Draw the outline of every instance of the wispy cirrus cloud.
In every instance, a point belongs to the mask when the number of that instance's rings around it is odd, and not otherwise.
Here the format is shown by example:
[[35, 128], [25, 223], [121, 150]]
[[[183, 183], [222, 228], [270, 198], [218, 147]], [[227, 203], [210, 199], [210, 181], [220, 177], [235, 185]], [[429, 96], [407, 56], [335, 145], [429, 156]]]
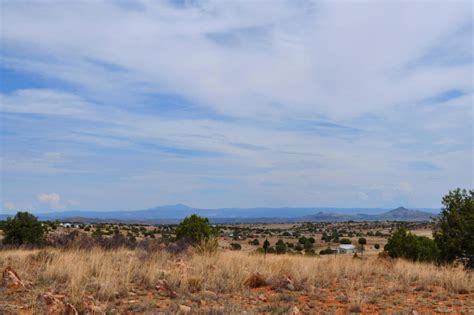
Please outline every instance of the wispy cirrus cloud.
[[[136, 208], [171, 202], [185, 202], [203, 207], [276, 205], [385, 206], [403, 202], [417, 206], [438, 206], [441, 194], [454, 186], [472, 186], [472, 151], [472, 2], [309, 2], [279, 1], [271, 5], [263, 2], [243, 2], [195, 1], [178, 5], [168, 2], [59, 2], [52, 4], [6, 1], [3, 5], [1, 40], [2, 71], [6, 84], [0, 87], [3, 143], [2, 170], [5, 200], [20, 203], [41, 193], [43, 188], [77, 199], [87, 199], [80, 205], [95, 209]], [[413, 190], [396, 189], [396, 183], [408, 183]], [[375, 186], [386, 187], [387, 192], [371, 189]], [[48, 156], [52, 151], [62, 158]]]

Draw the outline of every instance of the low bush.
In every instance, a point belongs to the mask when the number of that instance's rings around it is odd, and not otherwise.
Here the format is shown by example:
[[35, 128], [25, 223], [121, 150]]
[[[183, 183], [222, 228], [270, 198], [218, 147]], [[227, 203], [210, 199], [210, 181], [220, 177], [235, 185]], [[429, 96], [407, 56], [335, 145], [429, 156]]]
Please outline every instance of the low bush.
[[36, 217], [31, 214], [27, 212], [18, 212], [14, 218], [9, 218], [2, 224], [2, 228], [4, 232], [3, 244], [10, 245], [19, 246], [23, 245], [32, 246], [39, 246], [44, 244], [45, 236], [46, 231], [42, 224]]
[[231, 243], [230, 245], [232, 250], [241, 250], [242, 247], [241, 246], [239, 243]]
[[259, 240], [257, 239], [253, 239], [255, 240], [249, 241], [249, 244], [256, 246], [259, 246]]
[[277, 243], [276, 242], [275, 249], [277, 254], [282, 254], [286, 253], [287, 249], [287, 247], [285, 243], [280, 239]]
[[194, 214], [188, 217], [187, 217], [180, 223], [176, 229], [176, 238], [179, 240], [183, 240], [192, 244], [198, 244], [217, 235], [217, 231], [209, 224], [209, 220]]
[[352, 243], [350, 239], [346, 238], [342, 238], [341, 240], [340, 238], [340, 244], [350, 244]]
[[332, 249], [328, 247], [329, 248], [323, 249], [320, 251], [320, 255], [328, 255], [333, 254], [333, 250]]
[[420, 261], [433, 262], [438, 261], [439, 255], [439, 250], [435, 242], [427, 237], [423, 236], [418, 236], [409, 232], [404, 228], [400, 228], [388, 239], [388, 243], [385, 245], [384, 250], [387, 251], [390, 257], [396, 258], [400, 257], [414, 261]]
[[304, 244], [304, 248], [305, 250], [309, 250], [314, 248], [314, 243], [312, 242], [308, 239], [307, 238]]

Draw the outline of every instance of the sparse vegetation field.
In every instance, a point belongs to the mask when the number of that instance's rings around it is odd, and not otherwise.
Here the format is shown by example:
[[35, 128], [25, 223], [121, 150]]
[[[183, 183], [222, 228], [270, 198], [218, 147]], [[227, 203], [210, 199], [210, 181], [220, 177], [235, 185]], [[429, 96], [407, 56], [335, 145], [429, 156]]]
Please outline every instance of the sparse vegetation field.
[[443, 198], [444, 210], [434, 222], [373, 222], [301, 223], [290, 225], [211, 225], [207, 219], [194, 215], [186, 218], [178, 225], [158, 225], [106, 223], [90, 224], [74, 222], [42, 222], [28, 213], [18, 213], [15, 218], [0, 222], [3, 235], [0, 250], [0, 269], [3, 275], [0, 290], [0, 314], [292, 314], [343, 314], [354, 313], [377, 314], [472, 314], [474, 310], [473, 231], [472, 192], [455, 190]]
[[15, 271], [22, 282], [20, 286], [3, 287], [0, 292], [0, 314], [60, 314], [67, 311], [67, 305], [73, 306], [79, 313], [90, 314], [164, 314], [187, 313], [212, 314], [262, 314], [345, 314], [349, 312], [376, 313], [400, 313], [407, 314], [416, 311], [420, 314], [452, 312], [470, 314], [474, 308], [474, 286], [473, 275], [460, 267], [438, 267], [433, 265], [370, 255], [355, 259], [350, 254], [310, 257], [294, 255], [262, 255], [247, 251], [234, 251], [221, 249], [215, 254], [200, 254], [189, 248], [177, 254], [170, 253], [167, 249], [152, 251], [123, 249], [105, 250], [100, 248], [82, 249], [45, 249], [39, 250], [24, 250], [20, 249], [0, 251], [0, 266], [3, 270], [9, 266]]

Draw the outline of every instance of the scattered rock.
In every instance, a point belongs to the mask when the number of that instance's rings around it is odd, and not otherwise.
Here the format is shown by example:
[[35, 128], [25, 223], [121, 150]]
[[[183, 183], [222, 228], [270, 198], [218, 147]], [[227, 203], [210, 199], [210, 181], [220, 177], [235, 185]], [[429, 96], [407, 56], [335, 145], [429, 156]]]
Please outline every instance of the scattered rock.
[[64, 300], [65, 296], [61, 294], [54, 294], [49, 292], [42, 294], [42, 297], [46, 304], [49, 305], [60, 303]]
[[[53, 314], [78, 315], [79, 313], [75, 307], [71, 303], [65, 302], [66, 296], [62, 294], [56, 294], [49, 292], [47, 292], [40, 296], [45, 302], [45, 304], [49, 306], [48, 313]], [[97, 315], [101, 315], [106, 313], [103, 312], [89, 312], [88, 314]]]
[[49, 306], [48, 313], [51, 314], [60, 314], [63, 312], [64, 306], [62, 299], [63, 300], [65, 296], [64, 295], [49, 293], [51, 292], [46, 292], [48, 293], [44, 293], [41, 297], [45, 302], [45, 304]]
[[161, 294], [168, 297], [173, 298], [177, 297], [177, 293], [171, 289], [167, 281], [163, 279], [162, 280], [158, 280], [158, 284], [155, 287], [159, 292]]
[[418, 312], [415, 310], [413, 310], [412, 313], [412, 315], [418, 315]]
[[268, 301], [267, 297], [263, 294], [260, 294], [258, 297], [258, 299], [264, 302], [267, 302]]
[[189, 314], [191, 311], [191, 307], [184, 305], [180, 304], [179, 307], [179, 311], [184, 314]]
[[205, 290], [201, 292], [201, 296], [204, 296], [202, 297], [215, 300], [219, 297], [218, 296], [215, 292], [207, 290]]
[[19, 276], [12, 268], [8, 266], [4, 270], [2, 276], [2, 286], [11, 289], [25, 288], [25, 284], [24, 283]]
[[89, 314], [94, 315], [104, 315], [106, 314], [102, 309], [100, 306], [92, 305], [88, 305], [87, 308]]
[[289, 276], [285, 275], [282, 280], [284, 284], [284, 288], [291, 291], [294, 291], [295, 289], [293, 280]]
[[87, 314], [96, 315], [103, 315], [107, 314], [103, 311], [103, 308], [95, 304], [97, 303], [92, 295], [89, 295], [85, 297], [84, 304], [88, 312], [87, 313]]
[[293, 281], [290, 276], [286, 275], [283, 276], [275, 281], [272, 281], [272, 287], [277, 290], [280, 289], [285, 289], [291, 291], [295, 291], [295, 286]]
[[294, 306], [290, 308], [288, 312], [288, 315], [301, 315], [303, 314], [299, 309], [297, 306]]
[[169, 286], [168, 282], [166, 280], [162, 279], [158, 280], [157, 283], [156, 287], [158, 290], [159, 286], [161, 288], [168, 288]]

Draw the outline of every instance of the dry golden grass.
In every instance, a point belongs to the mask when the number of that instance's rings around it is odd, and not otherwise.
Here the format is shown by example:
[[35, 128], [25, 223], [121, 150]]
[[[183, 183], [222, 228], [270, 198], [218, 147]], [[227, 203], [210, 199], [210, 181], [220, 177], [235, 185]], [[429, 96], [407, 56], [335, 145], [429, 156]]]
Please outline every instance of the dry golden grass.
[[[260, 273], [268, 282], [270, 288], [283, 277], [288, 276], [292, 279], [296, 292], [304, 292], [309, 295], [318, 292], [339, 292], [341, 296], [339, 300], [350, 308], [356, 309], [365, 303], [377, 304], [378, 299], [399, 292], [409, 294], [422, 291], [431, 292], [432, 288], [440, 288], [449, 294], [467, 294], [471, 297], [474, 290], [473, 275], [459, 268], [440, 268], [429, 264], [413, 263], [405, 261], [390, 261], [374, 258], [359, 260], [346, 255], [319, 257], [306, 257], [283, 255], [258, 255], [235, 251], [224, 251], [214, 255], [200, 255], [188, 253], [180, 259], [164, 251], [151, 253], [121, 249], [113, 251], [105, 251], [100, 249], [84, 250], [65, 250], [48, 249], [35, 251], [17, 250], [0, 251], [0, 267], [12, 266], [24, 280], [32, 281], [34, 290], [49, 290], [64, 293], [72, 303], [80, 304], [88, 295], [104, 304], [111, 303], [123, 297], [136, 288], [152, 291], [160, 279], [165, 279], [171, 288], [182, 296], [192, 292], [208, 290], [232, 301], [232, 296], [248, 295], [250, 290], [246, 282], [252, 274]], [[323, 299], [321, 293], [318, 298]]]

